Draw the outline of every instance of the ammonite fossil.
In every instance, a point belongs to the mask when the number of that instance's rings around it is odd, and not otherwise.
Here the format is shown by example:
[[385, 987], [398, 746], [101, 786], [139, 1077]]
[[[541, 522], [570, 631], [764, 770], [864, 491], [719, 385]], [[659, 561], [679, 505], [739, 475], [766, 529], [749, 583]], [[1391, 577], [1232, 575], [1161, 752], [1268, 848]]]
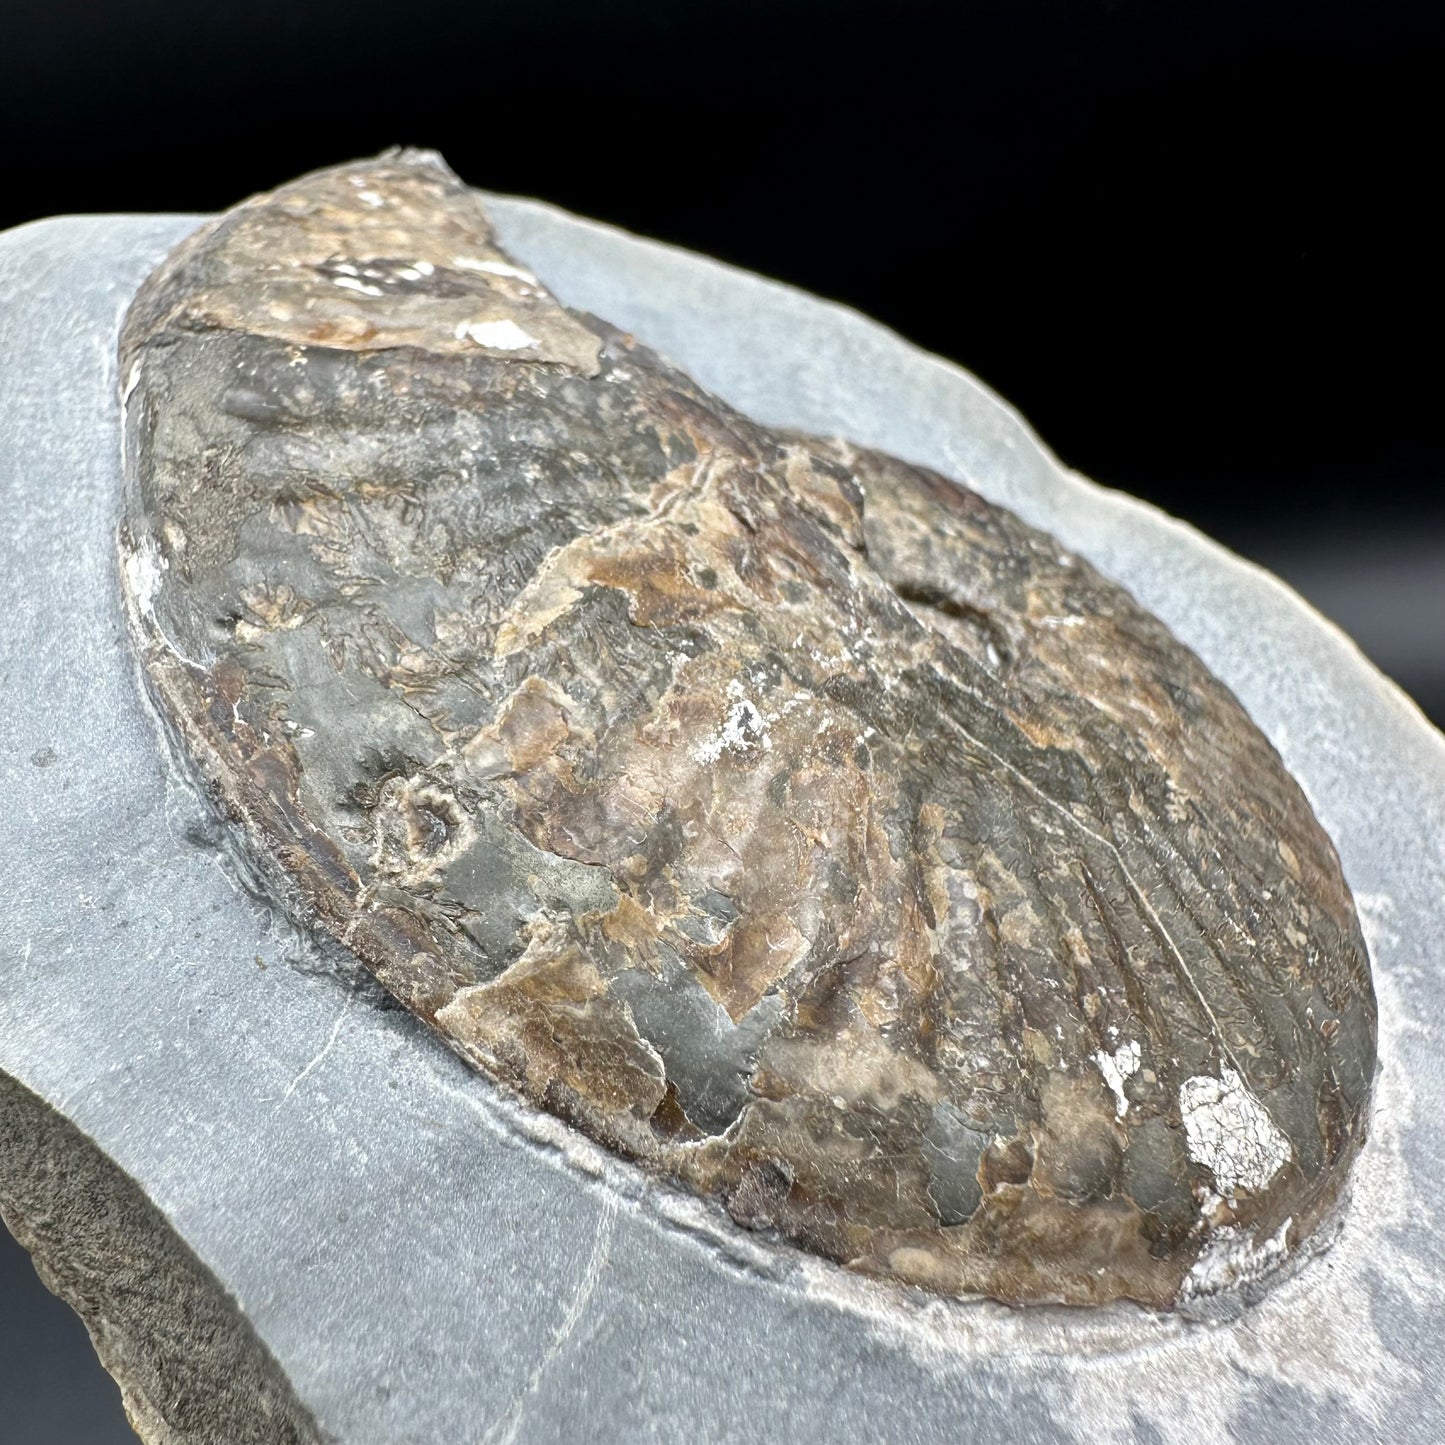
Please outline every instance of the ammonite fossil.
[[1375, 1013], [1365, 950], [1335, 852], [1279, 758], [1227, 690], [1153, 617], [1058, 542], [950, 480], [879, 453], [754, 425], [629, 335], [566, 307], [494, 241], [482, 202], [431, 155], [400, 153], [308, 176], [207, 223], [151, 276], [130, 310], [122, 340], [128, 491], [120, 550], [130, 619], [159, 708], [257, 871], [289, 913], [346, 944], [393, 995], [482, 1070], [619, 1152], [723, 1204], [735, 1219], [859, 1269], [935, 1289], [1017, 1302], [1134, 1300], [1157, 1306], [1260, 1275], [1330, 1215], [1364, 1135], [1375, 1053]]

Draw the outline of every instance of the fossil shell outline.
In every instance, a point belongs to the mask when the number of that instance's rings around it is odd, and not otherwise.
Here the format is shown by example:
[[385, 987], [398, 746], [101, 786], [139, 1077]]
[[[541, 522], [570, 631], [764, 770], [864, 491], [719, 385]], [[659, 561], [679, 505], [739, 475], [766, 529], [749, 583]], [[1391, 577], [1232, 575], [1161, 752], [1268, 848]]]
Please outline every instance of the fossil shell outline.
[[348, 945], [396, 997], [480, 1068], [619, 1151], [725, 1204], [733, 1217], [859, 1269], [950, 1293], [1079, 1304], [1125, 1297], [1158, 1307], [1271, 1269], [1333, 1211], [1364, 1133], [1376, 1038], [1367, 958], [1335, 854], [1298, 788], [1232, 697], [1158, 621], [1051, 538], [943, 477], [846, 443], [774, 432], [746, 420], [625, 334], [564, 307], [494, 240], [481, 203], [431, 156], [402, 153], [313, 175], [236, 208], [183, 242], [137, 295], [122, 334], [127, 485], [121, 569], [132, 628], [161, 711], [287, 911]]

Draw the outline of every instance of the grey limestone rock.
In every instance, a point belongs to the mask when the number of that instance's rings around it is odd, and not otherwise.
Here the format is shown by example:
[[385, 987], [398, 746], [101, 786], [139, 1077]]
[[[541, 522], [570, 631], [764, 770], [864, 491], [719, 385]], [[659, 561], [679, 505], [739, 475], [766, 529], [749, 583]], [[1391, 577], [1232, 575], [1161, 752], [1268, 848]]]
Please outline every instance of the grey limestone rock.
[[[959, 480], [1119, 580], [1238, 696], [1298, 780], [1338, 853], [1370, 942], [1379, 1007], [1380, 1075], [1334, 1248], [1249, 1306], [1209, 1321], [1117, 1303], [1082, 1312], [951, 1301], [860, 1275], [736, 1225], [724, 1211], [605, 1151], [468, 1068], [340, 954], [295, 931], [246, 889], [209, 806], [160, 749], [120, 615], [113, 541], [121, 510], [117, 329], [140, 283], [197, 224], [196, 217], [53, 221], [0, 238], [0, 604], [0, 773], [7, 904], [0, 916], [0, 1069], [93, 1143], [95, 1203], [142, 1195], [217, 1288], [206, 1296], [232, 1315], [239, 1359], [269, 1361], [321, 1434], [345, 1442], [627, 1438], [1026, 1438], [1056, 1441], [1440, 1439], [1443, 1245], [1431, 1211], [1445, 1181], [1438, 941], [1445, 927], [1445, 744], [1342, 638], [1272, 580], [1160, 515], [1063, 472], [1009, 410], [965, 376], [851, 314], [769, 283], [527, 203], [491, 198], [499, 245], [538, 271], [558, 298], [629, 329], [761, 426], [852, 438]], [[0, 1157], [8, 1220], [28, 1238], [54, 1198], [14, 1187], [24, 1150]], [[158, 1296], [155, 1340], [180, 1355], [206, 1348], [184, 1310]], [[1241, 1253], [1222, 1235], [1201, 1266], [1227, 1276]], [[1199, 1085], [1185, 1096], [1190, 1109], [1219, 1105]], [[944, 1112], [937, 1144], [963, 1126]]]

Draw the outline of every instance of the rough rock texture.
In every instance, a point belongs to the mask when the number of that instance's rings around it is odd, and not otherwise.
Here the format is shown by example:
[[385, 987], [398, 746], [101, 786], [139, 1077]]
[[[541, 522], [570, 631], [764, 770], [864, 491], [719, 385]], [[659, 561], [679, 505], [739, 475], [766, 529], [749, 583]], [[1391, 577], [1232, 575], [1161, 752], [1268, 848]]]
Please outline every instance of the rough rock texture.
[[0, 1219], [31, 1254], [44, 1283], [80, 1314], [102, 1363], [120, 1384], [128, 1417], [145, 1445], [321, 1445], [322, 1435], [267, 1348], [221, 1286], [142, 1191], [76, 1127], [30, 1091], [0, 1071]]
[[134, 302], [122, 341], [129, 492], [121, 555], [131, 618], [154, 693], [222, 810], [243, 825], [246, 860], [291, 912], [343, 940], [393, 993], [469, 1059], [600, 1140], [726, 1202], [733, 1216], [863, 1270], [1011, 1301], [1168, 1303], [1272, 1268], [1330, 1212], [1361, 1141], [1374, 1065], [1375, 1015], [1365, 951], [1334, 851], [1277, 756], [1231, 696], [1160, 623], [1050, 538], [943, 478], [877, 454], [757, 427], [604, 322], [567, 311], [494, 243], [479, 201], [431, 158], [407, 155], [319, 174], [241, 207], [181, 245]]

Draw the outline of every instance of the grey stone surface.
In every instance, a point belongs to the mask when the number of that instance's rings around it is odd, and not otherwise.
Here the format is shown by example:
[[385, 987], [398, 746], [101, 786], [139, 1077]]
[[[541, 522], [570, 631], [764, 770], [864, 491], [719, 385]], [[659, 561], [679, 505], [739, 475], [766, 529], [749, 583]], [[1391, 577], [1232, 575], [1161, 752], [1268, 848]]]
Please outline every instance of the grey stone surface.
[[952, 1304], [891, 1290], [739, 1231], [711, 1207], [680, 1196], [497, 1093], [335, 959], [295, 936], [234, 882], [203, 806], [169, 770], [123, 634], [113, 556], [119, 466], [113, 336], [135, 285], [195, 218], [62, 219], [0, 237], [0, 866], [0, 1068], [70, 1118], [149, 1197], [243, 1312], [324, 1430], [346, 1443], [624, 1439], [1179, 1441], [1445, 1439], [1439, 1340], [1445, 1333], [1445, 1241], [1436, 1222], [1445, 1162], [1445, 1078], [1438, 940], [1445, 935], [1445, 742], [1344, 638], [1279, 584], [1157, 512], [1065, 473], [1009, 409], [965, 375], [855, 315], [779, 286], [525, 202], [495, 202], [503, 241], [545, 274], [561, 297], [629, 327], [760, 420], [849, 435], [950, 473], [1058, 535], [1131, 588], [1233, 687], [1300, 779], [1339, 851], [1371, 938], [1382, 1017], [1376, 1117], [1337, 1245], [1238, 1318], [1211, 1325], [1119, 1307], [1083, 1313]]
[[[87, 1135], [10, 1075], [0, 1074], [0, 1220], [12, 1227], [45, 1283], [78, 1312], [101, 1361], [120, 1384], [126, 1413], [144, 1439], [163, 1445], [320, 1445], [320, 1434], [286, 1377], [215, 1276], [198, 1259], [136, 1183], [119, 1170]], [[39, 1439], [34, 1421], [29, 1432], [6, 1439]], [[14, 1414], [6, 1407], [7, 1429], [14, 1429]]]

